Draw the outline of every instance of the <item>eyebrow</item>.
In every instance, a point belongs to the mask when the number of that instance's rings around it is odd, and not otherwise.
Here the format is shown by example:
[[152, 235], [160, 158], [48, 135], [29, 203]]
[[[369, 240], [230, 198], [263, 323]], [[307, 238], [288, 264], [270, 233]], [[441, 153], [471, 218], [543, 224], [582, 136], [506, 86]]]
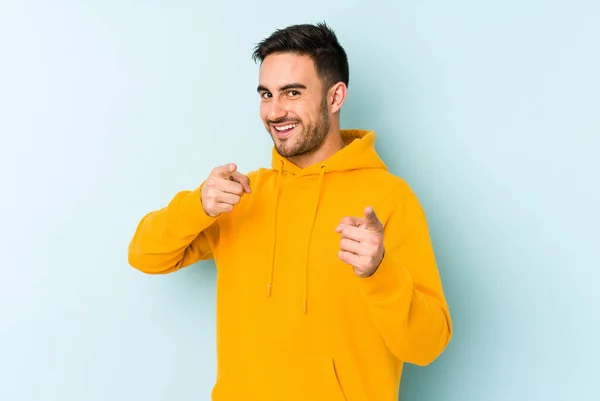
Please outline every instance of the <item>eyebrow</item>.
[[[282, 86], [278, 90], [283, 91], [291, 89], [307, 89], [306, 86], [300, 83], [293, 83]], [[260, 85], [256, 88], [259, 93], [265, 91], [270, 91], [264, 86]]]

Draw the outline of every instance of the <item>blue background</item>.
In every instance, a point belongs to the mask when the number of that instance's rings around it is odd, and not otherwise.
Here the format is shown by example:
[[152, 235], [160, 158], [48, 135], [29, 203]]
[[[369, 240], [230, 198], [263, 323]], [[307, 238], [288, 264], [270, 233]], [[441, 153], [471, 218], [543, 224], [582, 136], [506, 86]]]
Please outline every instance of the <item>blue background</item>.
[[455, 329], [454, 338], [444, 355], [427, 368], [408, 366], [402, 381], [401, 401], [598, 400], [599, 273], [600, 135], [600, 3], [591, 1], [307, 1], [294, 3], [274, 1], [0, 1], [0, 213], [3, 224], [0, 233], [0, 399], [8, 401], [153, 400], [209, 400], [215, 374], [214, 297], [214, 264], [204, 263], [164, 277], [145, 276], [127, 266], [127, 246], [138, 221], [146, 212], [164, 206], [178, 190], [196, 188], [214, 166], [236, 161], [243, 172], [269, 164], [272, 143], [259, 120], [258, 67], [250, 59], [253, 45], [276, 29], [294, 23], [326, 20], [336, 31], [349, 56], [351, 68], [350, 94], [342, 113], [342, 126], [377, 130], [377, 148], [393, 172], [405, 178], [418, 194], [426, 210]]

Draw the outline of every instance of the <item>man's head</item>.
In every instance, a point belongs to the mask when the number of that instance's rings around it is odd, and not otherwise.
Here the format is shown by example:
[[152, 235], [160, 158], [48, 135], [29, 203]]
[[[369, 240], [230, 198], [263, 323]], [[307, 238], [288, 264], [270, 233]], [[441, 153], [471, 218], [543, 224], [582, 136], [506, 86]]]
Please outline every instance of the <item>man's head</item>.
[[254, 60], [261, 63], [258, 91], [261, 97], [261, 117], [265, 126], [272, 137], [276, 148], [282, 156], [290, 158], [299, 157], [313, 153], [323, 146], [332, 132], [339, 131], [339, 111], [345, 99], [349, 78], [349, 68], [346, 54], [332, 30], [323, 23], [314, 25], [304, 24], [291, 26], [276, 31], [257, 45], [253, 54]]

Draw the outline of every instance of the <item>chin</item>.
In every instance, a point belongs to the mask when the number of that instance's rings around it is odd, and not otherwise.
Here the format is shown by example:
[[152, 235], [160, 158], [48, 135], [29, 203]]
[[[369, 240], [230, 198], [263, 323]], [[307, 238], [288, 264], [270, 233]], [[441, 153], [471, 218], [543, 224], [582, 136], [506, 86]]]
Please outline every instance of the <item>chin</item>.
[[292, 157], [296, 155], [296, 149], [291, 149], [284, 146], [280, 146], [282, 145], [276, 142], [275, 147], [277, 151], [282, 157], [286, 157], [287, 158]]

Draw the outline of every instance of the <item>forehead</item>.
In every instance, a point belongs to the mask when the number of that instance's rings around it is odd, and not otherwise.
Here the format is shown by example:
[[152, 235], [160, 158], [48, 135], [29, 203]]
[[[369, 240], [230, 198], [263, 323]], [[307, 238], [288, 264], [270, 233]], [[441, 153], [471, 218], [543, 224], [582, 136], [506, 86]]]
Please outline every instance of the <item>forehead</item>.
[[259, 79], [261, 85], [273, 90], [279, 87], [293, 83], [301, 83], [308, 87], [319, 86], [320, 84], [314, 63], [309, 56], [286, 53], [279, 53], [267, 56], [264, 60], [260, 68]]

